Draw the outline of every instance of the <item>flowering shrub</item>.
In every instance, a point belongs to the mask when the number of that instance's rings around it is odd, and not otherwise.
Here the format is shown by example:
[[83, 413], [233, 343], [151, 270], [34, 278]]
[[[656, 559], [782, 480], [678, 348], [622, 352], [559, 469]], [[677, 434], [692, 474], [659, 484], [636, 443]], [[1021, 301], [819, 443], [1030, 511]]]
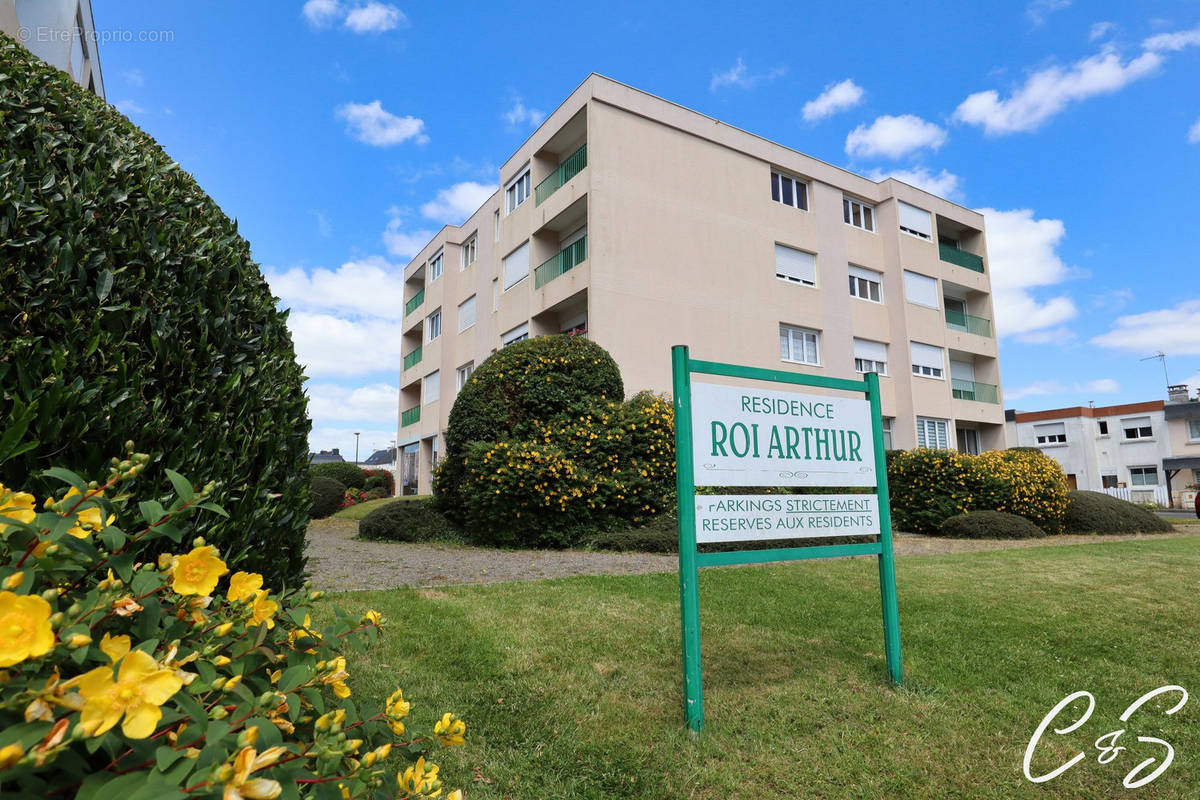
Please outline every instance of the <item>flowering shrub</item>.
[[354, 505], [371, 500], [379, 499], [385, 496], [383, 490], [373, 490], [365, 491], [361, 489], [351, 487], [346, 489], [339, 504], [339, 508], [347, 508]]
[[[312, 623], [310, 604], [320, 593], [304, 591], [274, 597], [258, 573], [230, 572], [218, 549], [198, 537], [185, 546], [185, 520], [196, 513], [224, 514], [210, 499], [216, 487], [211, 483], [199, 489], [168, 469], [175, 495], [169, 500], [134, 500], [131, 484], [151, 459], [131, 451], [128, 458], [115, 462], [104, 483], [87, 483], [73, 472], [52, 468], [45, 475], [66, 484], [62, 496], [41, 498], [0, 485], [0, 787], [21, 797], [125, 798], [132, 800], [187, 797], [262, 800], [279, 797], [420, 798], [443, 796], [439, 767], [425, 760], [429, 744], [462, 745], [466, 725], [451, 713], [442, 715], [428, 735], [409, 730], [411, 703], [398, 688], [380, 710], [356, 699], [347, 683], [345, 649], [373, 642], [384, 620], [372, 610], [360, 619], [335, 609], [333, 623], [322, 630]], [[393, 751], [411, 761], [390, 778], [383, 764]], [[174, 550], [145, 563], [138, 558], [156, 540]]]
[[364, 489], [371, 489], [376, 483], [384, 491], [383, 496], [390, 497], [395, 495], [395, 476], [393, 470], [372, 468], [362, 470], [365, 477]]

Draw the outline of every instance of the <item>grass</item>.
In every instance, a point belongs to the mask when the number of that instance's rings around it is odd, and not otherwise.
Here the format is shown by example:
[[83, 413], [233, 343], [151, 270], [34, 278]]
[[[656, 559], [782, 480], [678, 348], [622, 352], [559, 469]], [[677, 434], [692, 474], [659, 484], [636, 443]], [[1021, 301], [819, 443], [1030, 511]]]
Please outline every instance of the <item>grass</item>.
[[[381, 610], [390, 624], [368, 654], [351, 655], [352, 686], [360, 697], [384, 698], [397, 684], [414, 703], [414, 717], [429, 725], [442, 710], [455, 710], [470, 723], [467, 747], [435, 753], [449, 787], [463, 787], [472, 800], [487, 798], [725, 798], [729, 797], [914, 798], [1128, 797], [1120, 779], [1138, 763], [1162, 752], [1136, 736], [1155, 736], [1174, 744], [1176, 761], [1160, 778], [1136, 792], [1142, 799], [1193, 796], [1200, 777], [1200, 696], [1173, 717], [1163, 717], [1161, 697], [1122, 725], [1117, 718], [1129, 703], [1154, 688], [1175, 682], [1199, 694], [1200, 537], [901, 558], [897, 567], [907, 685], [899, 690], [885, 686], [877, 576], [872, 562], [859, 559], [703, 571], [700, 584], [707, 730], [693, 742], [682, 726], [677, 579], [672, 575], [584, 578], [470, 587], [342, 594], [331, 601], [359, 614], [369, 606]], [[1065, 695], [1085, 689], [1096, 695], [1097, 709], [1090, 722], [1070, 735], [1046, 737], [1033, 766], [1046, 772], [1080, 751], [1088, 758], [1053, 782], [1036, 787], [1022, 778], [1022, 753], [1039, 720]], [[1130, 729], [1119, 743], [1129, 748], [1111, 764], [1098, 764], [1092, 741], [1121, 726]]]
[[417, 498], [416, 494], [407, 496], [381, 498], [360, 503], [338, 511], [331, 515], [333, 518], [359, 520], [375, 509], [394, 502], [402, 502]]

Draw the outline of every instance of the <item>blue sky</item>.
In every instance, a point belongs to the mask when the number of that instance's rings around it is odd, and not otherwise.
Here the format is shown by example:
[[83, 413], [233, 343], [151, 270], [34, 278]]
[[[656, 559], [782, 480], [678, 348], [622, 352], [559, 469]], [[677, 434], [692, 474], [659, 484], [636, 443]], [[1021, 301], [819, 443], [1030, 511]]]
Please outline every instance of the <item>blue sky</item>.
[[444, 223], [460, 223], [495, 187], [498, 166], [590, 71], [598, 72], [873, 178], [892, 174], [986, 213], [1006, 405], [1029, 410], [1096, 401], [1097, 405], [1159, 398], [1164, 394], [1161, 365], [1140, 358], [1165, 350], [1172, 382], [1200, 383], [1200, 240], [1194, 196], [1200, 184], [1200, 2], [978, 2], [951, 9], [943, 3], [814, 4], [740, 3], [727, 15], [689, 4], [565, 3], [410, 4], [363, 0], [127, 4], [101, 0], [93, 4], [108, 98], [159, 141], [240, 224], [276, 293], [293, 312], [292, 330], [309, 378], [314, 447], [352, 450], [358, 429], [364, 454], [394, 440], [404, 263]]

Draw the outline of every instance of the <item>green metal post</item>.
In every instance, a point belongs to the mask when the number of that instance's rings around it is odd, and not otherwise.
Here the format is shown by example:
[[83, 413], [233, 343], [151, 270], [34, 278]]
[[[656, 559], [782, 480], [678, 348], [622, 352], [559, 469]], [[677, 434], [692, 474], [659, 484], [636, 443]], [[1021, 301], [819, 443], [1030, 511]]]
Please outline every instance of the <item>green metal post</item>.
[[897, 685], [903, 683], [903, 673], [899, 618], [894, 563], [889, 491], [887, 479], [878, 374], [869, 372], [866, 377], [872, 419], [880, 529], [880, 552], [878, 559], [884, 631], [885, 656], [890, 680]]
[[697, 554], [696, 549], [693, 449], [691, 423], [691, 385], [688, 347], [681, 345], [672, 347], [673, 392], [676, 456], [679, 550], [679, 568], [685, 711], [687, 725], [696, 735], [704, 728], [701, 672]]

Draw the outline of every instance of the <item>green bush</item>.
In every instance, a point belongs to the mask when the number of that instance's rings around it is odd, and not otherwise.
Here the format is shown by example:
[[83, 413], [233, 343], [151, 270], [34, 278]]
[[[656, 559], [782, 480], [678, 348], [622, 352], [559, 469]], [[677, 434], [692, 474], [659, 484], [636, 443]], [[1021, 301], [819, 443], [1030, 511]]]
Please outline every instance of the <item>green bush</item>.
[[981, 510], [950, 517], [942, 523], [940, 530], [942, 536], [953, 538], [982, 539], [1013, 539], [1036, 538], [1047, 536], [1046, 532], [1025, 518], [1017, 515], [998, 511]]
[[309, 467], [311, 475], [334, 479], [348, 488], [364, 489], [367, 477], [363, 470], [354, 464], [347, 462], [330, 462], [328, 463], [314, 464]]
[[1064, 522], [1066, 531], [1072, 533], [1116, 534], [1135, 533], [1168, 532], [1174, 529], [1169, 522], [1156, 514], [1130, 503], [1100, 492], [1073, 490], [1068, 493], [1068, 500]]
[[601, 532], [587, 538], [583, 543], [589, 549], [621, 552], [678, 553], [678, 523], [675, 515], [663, 513], [644, 525], [634, 528]]
[[311, 514], [314, 519], [321, 519], [330, 516], [341, 507], [347, 487], [331, 477], [317, 476], [312, 478], [310, 488], [310, 494], [312, 501], [312, 509]]
[[382, 477], [375, 475], [367, 476], [364, 486], [364, 490], [368, 492], [376, 491], [376, 490], [382, 493], [386, 491], [386, 481]]
[[[178, 470], [218, 482], [213, 497], [230, 515], [200, 517], [197, 532], [224, 551], [232, 566], [262, 573], [270, 586], [297, 585], [304, 568], [304, 533], [309, 513], [306, 400], [285, 319], [237, 227], [170, 156], [124, 116], [7, 37], [0, 37], [0, 385], [0, 482], [45, 492], [45, 454], [76, 472], [98, 473], [130, 439], [151, 452], [169, 454]], [[146, 495], [165, 494], [172, 487], [158, 459], [144, 474]]]
[[[373, 485], [383, 490], [385, 496], [395, 496], [395, 475], [391, 470], [385, 469], [363, 469], [362, 471], [366, 479], [366, 483], [363, 488], [369, 488]], [[371, 484], [373, 478], [377, 483]]]
[[359, 536], [364, 539], [415, 542], [461, 540], [461, 534], [434, 506], [430, 498], [398, 499], [373, 510], [359, 522]]

